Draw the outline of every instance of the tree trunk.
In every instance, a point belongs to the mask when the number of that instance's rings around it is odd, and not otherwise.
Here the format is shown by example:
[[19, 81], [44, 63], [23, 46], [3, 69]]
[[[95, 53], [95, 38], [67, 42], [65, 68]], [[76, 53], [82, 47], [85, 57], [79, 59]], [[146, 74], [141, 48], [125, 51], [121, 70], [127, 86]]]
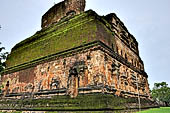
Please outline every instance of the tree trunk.
[[168, 107], [168, 102], [165, 102], [165, 106]]

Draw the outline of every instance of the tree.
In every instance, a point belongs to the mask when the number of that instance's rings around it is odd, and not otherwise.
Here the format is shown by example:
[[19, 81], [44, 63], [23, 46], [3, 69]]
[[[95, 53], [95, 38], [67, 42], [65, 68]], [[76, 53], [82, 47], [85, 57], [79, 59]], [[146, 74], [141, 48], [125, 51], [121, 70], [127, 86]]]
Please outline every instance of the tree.
[[159, 102], [160, 104], [162, 101], [165, 106], [169, 106], [170, 104], [170, 87], [167, 86], [169, 85], [165, 82], [160, 82], [162, 83], [156, 83], [155, 82], [154, 87], [151, 93], [154, 100]]
[[[2, 52], [5, 48], [0, 46], [0, 82], [1, 80], [1, 73], [5, 68], [6, 64], [5, 66], [5, 61], [7, 57], [8, 53], [9, 52]], [[0, 84], [0, 94], [1, 92], [2, 87], [3, 88], [2, 84]], [[1, 41], [0, 43], [1, 45]]]
[[[0, 73], [4, 70], [6, 65], [5, 66], [5, 61], [7, 57], [8, 53], [9, 52], [2, 52], [5, 48], [0, 46]], [[1, 41], [0, 43], [1, 45]]]

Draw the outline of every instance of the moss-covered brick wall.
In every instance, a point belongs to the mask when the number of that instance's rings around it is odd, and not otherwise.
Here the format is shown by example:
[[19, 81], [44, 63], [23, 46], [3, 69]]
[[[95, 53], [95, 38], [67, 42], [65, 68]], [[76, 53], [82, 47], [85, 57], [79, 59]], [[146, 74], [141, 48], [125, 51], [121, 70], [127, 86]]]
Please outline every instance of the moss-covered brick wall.
[[[83, 46], [84, 49], [79, 51], [71, 51], [71, 52], [61, 56], [55, 56], [54, 60], [49, 59], [37, 64], [29, 63], [30, 67], [23, 65], [16, 70], [12, 68], [12, 73], [10, 70], [6, 70], [6, 71], [2, 77], [2, 85], [5, 87], [2, 89], [3, 95], [11, 95], [25, 92], [30, 93], [44, 92], [48, 91], [57, 90], [64, 90], [68, 91], [63, 93], [61, 94], [67, 94], [67, 92], [72, 96], [78, 95], [77, 89], [87, 87], [92, 90], [94, 86], [104, 87], [109, 90], [102, 90], [112, 94], [115, 87], [116, 91], [115, 95], [122, 95], [126, 96], [135, 97], [138, 92], [140, 93], [141, 97], [145, 98], [149, 98], [149, 88], [146, 76], [140, 71], [131, 66], [124, 60], [117, 56], [118, 55], [112, 56], [115, 54], [112, 49], [108, 47], [102, 42], [98, 42], [98, 44], [90, 47], [87, 45]], [[72, 68], [75, 68], [77, 71], [77, 76], [70, 76]], [[136, 84], [136, 78], [140, 79], [139, 80], [138, 85], [138, 90]], [[90, 92], [96, 91], [94, 90], [88, 91]], [[82, 93], [87, 93], [86, 91]]]
[[[94, 93], [95, 94], [77, 95], [79, 96], [75, 98], [71, 98], [68, 96], [55, 96], [49, 99], [48, 98], [40, 99], [32, 99], [16, 100], [6, 100], [8, 101], [1, 100], [0, 103], [0, 109], [7, 109], [30, 110], [38, 110], [45, 111], [52, 110], [56, 111], [63, 110], [61, 111], [68, 110], [95, 110], [111, 110], [115, 111], [119, 110], [138, 109], [138, 99], [136, 98], [126, 98], [115, 96], [110, 94]], [[156, 107], [155, 105], [156, 105], [153, 101], [146, 99], [141, 99], [141, 108]]]
[[7, 67], [11, 67], [31, 61], [37, 59], [53, 54], [82, 45], [83, 45], [96, 40], [101, 40], [107, 44], [107, 45], [111, 45], [111, 41], [113, 39], [113, 35], [99, 19], [100, 18], [95, 12], [91, 11], [88, 11], [84, 13], [79, 15], [78, 15], [73, 18], [66, 21], [60, 22], [47, 28], [42, 29], [42, 30], [37, 32], [36, 34], [29, 38], [23, 41], [18, 44], [13, 48], [11, 53], [8, 57], [6, 62], [7, 66]]

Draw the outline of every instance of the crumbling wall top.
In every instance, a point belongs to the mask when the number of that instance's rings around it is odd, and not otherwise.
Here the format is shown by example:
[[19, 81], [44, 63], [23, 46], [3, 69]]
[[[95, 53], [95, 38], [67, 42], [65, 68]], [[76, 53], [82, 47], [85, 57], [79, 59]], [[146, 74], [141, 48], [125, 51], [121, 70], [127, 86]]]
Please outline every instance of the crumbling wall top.
[[118, 36], [121, 40], [123, 42], [131, 49], [139, 56], [138, 43], [133, 35], [130, 33], [129, 32], [125, 25], [124, 24], [117, 16], [115, 13], [111, 13], [107, 15], [106, 14], [105, 18], [112, 26], [112, 30], [117, 34], [119, 34], [119, 36]]
[[60, 20], [65, 17], [70, 16], [77, 14], [81, 14], [79, 13], [84, 12], [85, 6], [85, 0], [65, 0], [61, 2], [57, 4], [56, 4], [45, 13], [42, 17], [42, 22], [41, 27], [43, 28], [48, 26], [59, 21]]

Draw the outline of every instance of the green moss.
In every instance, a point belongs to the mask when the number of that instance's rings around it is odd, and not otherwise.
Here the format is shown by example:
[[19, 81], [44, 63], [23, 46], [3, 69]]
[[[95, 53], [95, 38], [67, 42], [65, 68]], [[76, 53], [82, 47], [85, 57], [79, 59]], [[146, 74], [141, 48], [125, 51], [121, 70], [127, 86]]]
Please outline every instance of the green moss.
[[102, 43], [99, 41], [94, 41], [90, 43], [85, 43], [82, 45], [78, 47], [70, 49], [70, 50], [60, 52], [44, 57], [34, 60], [33, 60], [29, 62], [27, 62], [23, 64], [15, 66], [10, 68], [6, 68], [4, 72], [1, 74], [7, 74], [11, 73], [25, 69], [33, 67], [41, 62], [42, 62], [53, 59], [57, 57], [61, 57], [59, 56], [66, 57], [74, 55], [72, 53], [78, 52], [84, 50], [84, 49], [93, 47], [98, 45]]
[[[108, 109], [119, 110], [123, 110], [130, 109], [130, 107], [133, 103], [134, 108], [138, 108], [138, 106], [136, 103], [138, 102], [136, 98], [124, 98], [116, 96], [109, 94], [101, 94], [97, 93], [99, 94], [95, 94], [77, 95], [79, 96], [75, 98], [71, 98], [68, 96], [54, 96], [53, 98], [49, 99], [41, 99], [31, 100], [33, 99], [18, 100], [10, 102], [10, 100], [6, 102], [0, 102], [4, 104], [2, 105], [8, 104], [8, 105], [8, 107], [12, 107], [9, 104], [12, 103], [14, 103], [18, 105], [15, 109], [18, 108], [18, 109], [27, 108], [34, 110], [42, 110], [40, 111], [47, 110], [98, 110], [103, 109], [110, 110]], [[150, 102], [148, 101], [141, 101], [142, 105], [142, 108], [147, 107], [149, 107], [144, 105], [146, 105]], [[5, 108], [4, 106], [1, 107]], [[135, 107], [134, 105], [135, 103]]]
[[77, 47], [91, 42], [99, 40], [103, 40], [104, 42], [108, 43], [107, 45], [111, 47], [113, 46], [115, 41], [114, 40], [113, 33], [109, 30], [110, 26], [105, 19], [99, 16], [94, 12], [91, 10], [76, 16], [73, 18], [67, 21], [62, 21], [58, 23], [54, 24], [47, 28], [43, 28], [42, 30], [37, 32], [36, 34], [29, 38], [19, 43], [13, 48], [11, 53], [8, 57], [6, 62], [7, 66], [7, 69], [13, 67], [18, 66], [22, 64], [27, 64], [33, 61], [37, 61], [38, 60], [56, 53], [60, 52]]
[[60, 24], [52, 25], [51, 27], [44, 29], [43, 29], [35, 34], [35, 35], [27, 39], [16, 45], [13, 49], [11, 53], [8, 57], [7, 62], [6, 60], [7, 67], [10, 67], [25, 63], [33, 60], [38, 59], [45, 56], [69, 49], [79, 46], [84, 44], [84, 42], [91, 42], [95, 40], [96, 38], [96, 30], [97, 32], [96, 25], [96, 20], [94, 20], [94, 16], [89, 16], [89, 13], [85, 14], [78, 15], [78, 16], [66, 22]]

